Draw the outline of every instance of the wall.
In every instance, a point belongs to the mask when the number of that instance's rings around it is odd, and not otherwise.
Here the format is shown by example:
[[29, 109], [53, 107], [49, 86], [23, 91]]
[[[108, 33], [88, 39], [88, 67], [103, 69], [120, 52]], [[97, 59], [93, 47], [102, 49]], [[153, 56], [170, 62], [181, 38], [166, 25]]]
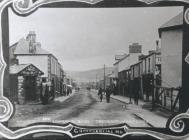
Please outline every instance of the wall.
[[117, 79], [118, 77], [118, 64], [115, 64], [114, 67], [114, 74]]
[[48, 56], [46, 55], [19, 55], [21, 56], [17, 56], [18, 60], [19, 60], [19, 64], [32, 64], [38, 68], [43, 72], [44, 72], [44, 76], [43, 74], [42, 77], [48, 77]]
[[163, 83], [162, 81], [162, 86], [166, 86], [176, 87], [181, 86], [181, 82], [182, 64], [182, 40], [183, 34], [181, 29], [177, 29], [177, 30], [166, 31], [162, 32], [161, 42], [162, 64], [162, 77]]
[[138, 62], [138, 58], [140, 54], [141, 56], [141, 53], [133, 53], [129, 54], [129, 56], [123, 60], [121, 61], [120, 61], [119, 66], [118, 70], [119, 68], [119, 72], [121, 72], [121, 71], [129, 69], [131, 65], [136, 64]]
[[[156, 54], [150, 54], [152, 55], [148, 55], [146, 58], [142, 59], [142, 74], [145, 74], [154, 73], [155, 69], [156, 61], [157, 63], [156, 58]], [[159, 60], [157, 64], [160, 64], [161, 63]]]
[[138, 58], [140, 54], [141, 56], [141, 53], [131, 53], [129, 57], [129, 68], [131, 64], [132, 65], [133, 65], [137, 63], [138, 62]]
[[121, 61], [119, 63], [118, 68], [118, 72], [120, 72], [124, 70], [127, 70], [125, 69], [129, 67], [129, 57], [131, 56], [129, 56], [127, 57]]

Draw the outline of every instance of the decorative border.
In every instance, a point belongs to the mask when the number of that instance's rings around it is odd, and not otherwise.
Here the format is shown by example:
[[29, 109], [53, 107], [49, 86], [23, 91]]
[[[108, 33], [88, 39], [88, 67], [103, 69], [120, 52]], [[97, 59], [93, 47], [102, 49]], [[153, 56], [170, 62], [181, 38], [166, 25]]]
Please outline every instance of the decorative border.
[[[188, 127], [186, 124], [189, 119], [189, 110], [185, 113], [179, 114], [170, 119], [167, 123], [167, 128], [165, 128], [166, 132], [159, 132], [154, 129], [140, 128], [135, 128], [129, 127], [125, 124], [121, 124], [117, 126], [101, 127], [102, 128], [92, 127], [83, 127], [79, 126], [69, 123], [63, 126], [58, 125], [54, 124], [39, 124], [31, 126], [14, 131], [10, 130], [1, 123], [8, 121], [13, 113], [14, 109], [12, 104], [7, 98], [3, 96], [3, 84], [4, 72], [7, 65], [6, 64], [3, 57], [2, 31], [2, 28], [0, 28], [0, 85], [0, 107], [3, 111], [0, 115], [0, 135], [6, 138], [11, 139], [17, 139], [27, 135], [36, 133], [45, 132], [51, 132], [65, 134], [72, 138], [90, 134], [103, 135], [115, 136], [121, 138], [122, 138], [128, 135], [134, 134], [138, 134], [151, 136], [158, 139], [177, 139], [175, 140], [181, 139], [183, 140], [189, 138]], [[29, 14], [36, 10], [40, 6], [57, 2], [79, 2], [86, 3], [92, 5], [96, 4], [105, 0], [35, 0], [35, 2], [32, 0], [2, 0], [0, 3], [0, 13], [1, 15], [3, 11], [8, 5], [12, 4], [13, 10], [18, 14], [22, 15]], [[165, 0], [137, 0], [149, 5], [157, 2], [165, 1]], [[172, 2], [182, 2], [189, 3], [189, 0], [172, 0]], [[188, 19], [187, 13], [185, 13], [185, 20]], [[2, 17], [0, 16], [0, 21], [2, 21]], [[0, 27], [2, 27], [1, 22], [0, 23]], [[166, 0], [167, 1], [171, 0]]]

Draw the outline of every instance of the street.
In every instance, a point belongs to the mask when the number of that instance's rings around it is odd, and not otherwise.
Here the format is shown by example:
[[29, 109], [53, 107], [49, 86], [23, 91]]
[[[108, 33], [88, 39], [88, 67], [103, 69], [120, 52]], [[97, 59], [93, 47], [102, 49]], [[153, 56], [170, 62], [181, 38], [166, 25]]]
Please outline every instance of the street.
[[137, 117], [136, 113], [141, 113], [137, 111], [139, 110], [129, 108], [126, 104], [110, 98], [110, 103], [106, 103], [106, 99], [104, 95], [103, 100], [104, 101], [100, 102], [97, 93], [94, 91], [80, 90], [79, 92], [77, 91], [67, 97], [63, 96], [57, 98], [51, 103], [47, 105], [37, 104], [16, 105], [16, 111], [14, 116], [9, 121], [9, 127], [20, 127], [39, 122], [47, 122], [60, 123], [72, 122], [79, 125], [92, 126], [105, 126], [123, 123], [127, 123], [129, 126], [138, 127], [152, 127], [142, 119]]

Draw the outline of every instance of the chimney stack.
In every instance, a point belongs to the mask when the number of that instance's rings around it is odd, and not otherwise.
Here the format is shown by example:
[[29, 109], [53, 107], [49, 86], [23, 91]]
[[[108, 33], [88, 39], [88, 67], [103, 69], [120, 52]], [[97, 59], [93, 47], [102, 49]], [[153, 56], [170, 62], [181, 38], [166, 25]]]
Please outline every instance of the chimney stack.
[[129, 45], [129, 53], [142, 53], [142, 45], [137, 44], [139, 43], [134, 43], [131, 45]]
[[26, 39], [29, 43], [29, 53], [35, 53], [36, 51], [36, 36], [35, 31], [30, 31], [26, 38]]

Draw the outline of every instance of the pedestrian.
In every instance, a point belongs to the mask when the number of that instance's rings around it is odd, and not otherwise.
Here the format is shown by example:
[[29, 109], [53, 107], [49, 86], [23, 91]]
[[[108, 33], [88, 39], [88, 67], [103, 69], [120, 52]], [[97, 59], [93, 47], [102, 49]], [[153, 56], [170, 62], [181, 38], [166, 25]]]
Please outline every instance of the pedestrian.
[[133, 92], [133, 80], [129, 79], [128, 85], [129, 89], [129, 104], [132, 104], [132, 100]]
[[42, 80], [40, 88], [40, 99], [43, 105], [44, 103], [45, 105], [45, 99], [46, 85], [46, 79], [44, 78], [42, 78]]
[[52, 100], [54, 100], [55, 96], [55, 86], [54, 79], [52, 79], [51, 84], [51, 89], [50, 93], [51, 91]]
[[139, 97], [140, 83], [139, 78], [135, 78], [134, 81], [134, 101], [137, 106], [138, 104]]
[[102, 102], [103, 96], [102, 92], [102, 88], [100, 88], [98, 92], [98, 96], [99, 96], [101, 102]]
[[106, 100], [108, 104], [110, 101], [110, 97], [111, 91], [109, 87], [107, 87], [106, 90]]
[[69, 94], [69, 88], [67, 86], [67, 97]]

